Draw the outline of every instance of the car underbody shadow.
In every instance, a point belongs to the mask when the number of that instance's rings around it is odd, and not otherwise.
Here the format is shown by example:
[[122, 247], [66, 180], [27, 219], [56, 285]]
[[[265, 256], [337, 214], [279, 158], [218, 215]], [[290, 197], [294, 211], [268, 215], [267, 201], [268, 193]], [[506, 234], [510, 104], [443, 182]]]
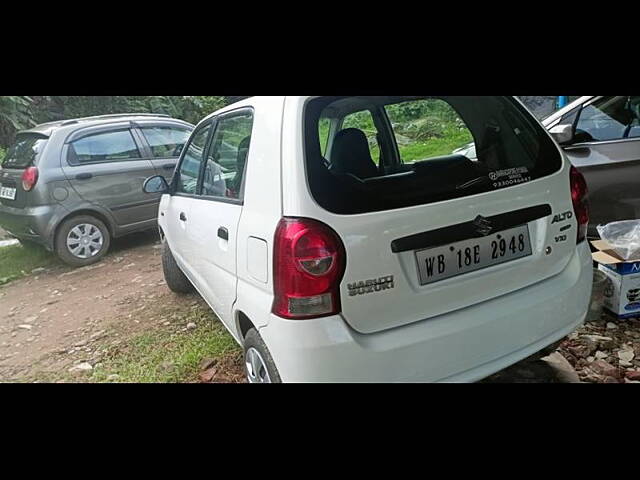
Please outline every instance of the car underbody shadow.
[[145, 231], [133, 233], [117, 238], [113, 239], [109, 253], [109, 255], [117, 254], [130, 249], [149, 245], [160, 242], [160, 237], [157, 229], [154, 229]]

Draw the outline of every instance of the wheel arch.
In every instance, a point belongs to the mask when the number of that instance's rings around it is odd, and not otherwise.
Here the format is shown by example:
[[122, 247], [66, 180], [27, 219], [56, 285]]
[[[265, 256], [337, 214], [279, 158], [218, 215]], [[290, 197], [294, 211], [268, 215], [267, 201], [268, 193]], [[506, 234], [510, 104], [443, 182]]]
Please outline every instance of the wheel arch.
[[109, 234], [111, 238], [114, 238], [115, 230], [115, 226], [111, 219], [108, 216], [96, 209], [88, 208], [82, 208], [68, 213], [58, 221], [53, 230], [52, 240], [52, 244], [54, 251], [57, 247], [56, 242], [59, 230], [63, 223], [74, 217], [84, 215], [92, 216], [103, 222], [107, 228]]
[[236, 314], [236, 330], [241, 340], [244, 341], [249, 330], [253, 328], [257, 330], [257, 328], [248, 316], [242, 311], [238, 310]]

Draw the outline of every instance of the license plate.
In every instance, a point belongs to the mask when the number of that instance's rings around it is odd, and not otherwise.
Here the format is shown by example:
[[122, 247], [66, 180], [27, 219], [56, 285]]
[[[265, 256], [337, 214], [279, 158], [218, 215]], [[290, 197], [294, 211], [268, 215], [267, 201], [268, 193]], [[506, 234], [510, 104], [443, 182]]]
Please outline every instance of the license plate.
[[519, 227], [478, 239], [472, 239], [445, 246], [417, 251], [415, 253], [418, 269], [420, 284], [425, 285], [492, 266], [508, 262], [532, 255], [528, 225]]
[[8, 187], [0, 187], [0, 198], [11, 200], [15, 200], [16, 196], [16, 188]]

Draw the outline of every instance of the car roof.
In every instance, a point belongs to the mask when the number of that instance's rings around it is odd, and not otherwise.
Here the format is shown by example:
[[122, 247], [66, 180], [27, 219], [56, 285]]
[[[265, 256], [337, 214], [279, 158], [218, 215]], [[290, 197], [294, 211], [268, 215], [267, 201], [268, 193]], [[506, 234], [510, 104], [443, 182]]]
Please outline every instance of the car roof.
[[111, 114], [62, 120], [44, 123], [23, 131], [18, 132], [18, 134], [34, 133], [50, 137], [54, 131], [63, 127], [83, 127], [105, 125], [130, 121], [158, 121], [170, 123], [178, 123], [193, 128], [193, 125], [185, 121], [162, 114], [132, 113], [127, 113], [123, 114]]
[[202, 119], [199, 124], [204, 122], [215, 116], [217, 116], [223, 113], [235, 110], [241, 108], [250, 106], [254, 106], [257, 100], [259, 102], [260, 96], [252, 96], [247, 98], [231, 104], [221, 108], [211, 113]]

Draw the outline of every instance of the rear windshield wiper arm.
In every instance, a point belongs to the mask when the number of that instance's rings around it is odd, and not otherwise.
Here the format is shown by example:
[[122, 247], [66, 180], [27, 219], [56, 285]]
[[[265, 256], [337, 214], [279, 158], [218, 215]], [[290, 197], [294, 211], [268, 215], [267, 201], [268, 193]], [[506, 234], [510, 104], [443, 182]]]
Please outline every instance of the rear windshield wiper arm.
[[461, 184], [456, 185], [456, 190], [465, 190], [476, 186], [480, 186], [481, 184], [490, 183], [491, 181], [488, 176], [482, 176], [474, 179]]

